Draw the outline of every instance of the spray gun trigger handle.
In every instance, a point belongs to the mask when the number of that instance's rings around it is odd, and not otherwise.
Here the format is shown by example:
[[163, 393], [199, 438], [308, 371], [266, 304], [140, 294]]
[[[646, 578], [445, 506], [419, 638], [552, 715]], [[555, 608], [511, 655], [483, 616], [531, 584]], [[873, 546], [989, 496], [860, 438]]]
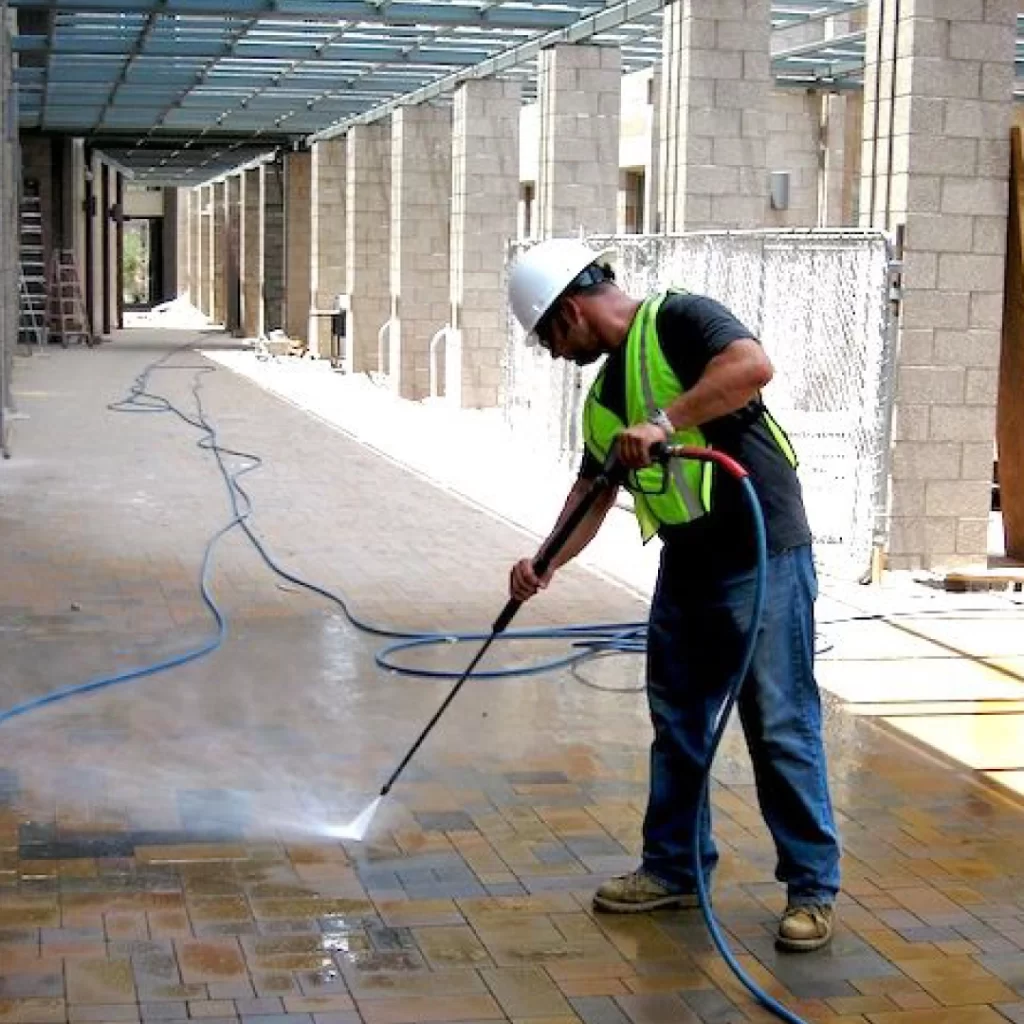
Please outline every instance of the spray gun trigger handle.
[[650, 456], [652, 461], [662, 463], [667, 462], [671, 454], [669, 446], [666, 442], [659, 441], [652, 444], [650, 448]]

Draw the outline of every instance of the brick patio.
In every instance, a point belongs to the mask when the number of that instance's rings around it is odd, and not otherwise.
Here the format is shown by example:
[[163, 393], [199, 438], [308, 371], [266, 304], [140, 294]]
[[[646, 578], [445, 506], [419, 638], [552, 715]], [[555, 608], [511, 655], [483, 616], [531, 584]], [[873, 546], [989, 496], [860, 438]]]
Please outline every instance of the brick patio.
[[[67, 702], [5, 723], [0, 765], [0, 1022], [239, 1021], [263, 1024], [389, 1024], [498, 1020], [600, 1024], [722, 1023], [766, 1019], [712, 951], [697, 913], [677, 912], [623, 919], [591, 914], [588, 895], [602, 878], [634, 865], [645, 792], [648, 726], [641, 696], [585, 687], [569, 673], [468, 685], [382, 807], [365, 844], [340, 843], [329, 836], [373, 795], [448, 687], [382, 673], [371, 660], [381, 641], [354, 630], [334, 605], [272, 575], [237, 530], [215, 550], [211, 589], [229, 619], [224, 649], [184, 668]], [[770, 936], [782, 901], [741, 741], [731, 733], [715, 774], [716, 831], [723, 853], [715, 904], [742, 961], [773, 993], [810, 1021], [927, 1024], [1024, 1023], [1024, 805], [965, 770], [913, 748], [829, 698], [827, 730], [845, 851], [840, 930], [831, 949], [799, 958], [776, 953]], [[118, 415], [107, 410], [152, 359], [190, 340], [207, 347], [229, 344], [222, 336], [130, 331], [98, 350], [73, 349], [18, 362], [16, 458], [0, 467], [2, 706], [90, 678], [179, 653], [210, 638], [214, 626], [196, 591], [204, 544], [233, 517], [213, 456], [194, 447], [199, 433], [172, 415]], [[486, 627], [502, 604], [508, 565], [533, 547], [528, 537], [224, 370], [202, 376], [203, 403], [224, 444], [261, 455], [264, 468], [241, 479], [255, 501], [254, 529], [287, 570], [348, 595], [354, 612], [374, 622], [449, 631]], [[642, 601], [577, 567], [523, 614], [524, 624], [642, 618]], [[639, 664], [607, 660], [582, 670], [588, 681], [632, 691]], [[151, 383], [186, 407], [192, 372], [158, 370]], [[461, 646], [424, 659], [458, 669], [471, 654]], [[179, 353], [171, 365], [201, 365], [195, 353]]]

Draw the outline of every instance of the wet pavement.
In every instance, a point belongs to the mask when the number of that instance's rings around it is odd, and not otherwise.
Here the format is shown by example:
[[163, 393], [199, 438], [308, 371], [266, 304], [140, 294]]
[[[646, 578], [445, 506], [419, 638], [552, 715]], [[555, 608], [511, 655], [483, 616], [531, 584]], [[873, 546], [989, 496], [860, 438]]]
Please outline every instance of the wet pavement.
[[[0, 1023], [262, 1020], [262, 1024], [386, 1024], [500, 1020], [597, 1024], [724, 1023], [766, 1018], [712, 950], [695, 911], [620, 918], [592, 914], [588, 895], [604, 877], [634, 867], [645, 795], [647, 724], [637, 657], [600, 660], [575, 671], [469, 683], [382, 805], [363, 844], [332, 835], [368, 803], [448, 690], [448, 684], [382, 672], [372, 660], [386, 640], [355, 629], [335, 603], [272, 574], [237, 527], [212, 551], [209, 591], [228, 621], [222, 648], [183, 667], [52, 705], [3, 722], [0, 752]], [[740, 736], [731, 731], [714, 775], [715, 828], [723, 854], [715, 905], [744, 966], [807, 1020], [883, 1024], [1024, 1023], [1024, 804], [1004, 781], [1022, 768], [1012, 725], [1023, 706], [1019, 607], [994, 599], [984, 615], [915, 619], [907, 631], [869, 620], [824, 627], [832, 647], [823, 660], [833, 791], [846, 847], [839, 930], [831, 949], [801, 957], [776, 953], [770, 939], [782, 901]], [[202, 647], [217, 631], [197, 588], [205, 544], [236, 516], [213, 455], [195, 446], [202, 433], [171, 414], [109, 412], [145, 365], [184, 342], [225, 346], [224, 336], [131, 331], [97, 350], [73, 349], [18, 361], [15, 458], [0, 468], [0, 637], [3, 707]], [[485, 628], [504, 602], [508, 564], [535, 547], [535, 538], [224, 370], [201, 375], [202, 403], [224, 446], [258, 454], [265, 464], [240, 480], [253, 499], [252, 529], [286, 571], [346, 597], [352, 612], [374, 623], [444, 633]], [[643, 618], [642, 595], [574, 566], [522, 614], [523, 625]], [[999, 763], [972, 765], [960, 727], [938, 744], [933, 733], [962, 723], [967, 710], [998, 703], [1003, 745], [979, 733], [973, 741]], [[150, 382], [193, 415], [192, 370], [159, 369]], [[474, 648], [450, 644], [399, 657], [426, 667], [460, 669]], [[497, 644], [490, 666], [557, 653], [549, 641], [520, 650]], [[840, 598], [868, 600], [836, 590], [825, 617], [840, 617]], [[169, 365], [203, 366], [196, 353], [179, 352]]]

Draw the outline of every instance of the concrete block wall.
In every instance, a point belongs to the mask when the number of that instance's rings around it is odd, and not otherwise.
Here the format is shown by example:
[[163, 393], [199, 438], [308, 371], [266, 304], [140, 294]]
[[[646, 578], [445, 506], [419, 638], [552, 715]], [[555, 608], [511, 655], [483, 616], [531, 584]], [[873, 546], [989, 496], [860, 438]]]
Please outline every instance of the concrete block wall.
[[[399, 356], [397, 390], [402, 396], [416, 401], [430, 395], [429, 343], [436, 332], [448, 323], [450, 310], [450, 255], [452, 167], [452, 111], [448, 107], [423, 104], [399, 108], [392, 116], [391, 160], [391, 205], [390, 288], [392, 313], [397, 316], [398, 329], [395, 334]], [[438, 359], [438, 390], [442, 390], [443, 362]]]
[[285, 195], [284, 219], [285, 231], [285, 330], [291, 339], [307, 341], [311, 300], [310, 280], [312, 223], [311, 214], [311, 155], [309, 151], [287, 152], [284, 159]]
[[390, 315], [390, 170], [391, 124], [384, 121], [354, 126], [347, 136], [346, 212], [346, 282], [352, 298], [351, 327], [355, 371], [383, 370], [378, 355], [378, 332]]
[[863, 160], [862, 215], [865, 224], [905, 230], [904, 269], [892, 465], [890, 563], [893, 568], [944, 567], [985, 562], [1003, 299], [1008, 198], [1009, 134], [1012, 112], [1017, 0], [933, 0], [927, 5], [906, 5], [898, 22], [891, 6], [872, 5], [868, 30], [864, 125], [879, 124], [879, 136], [866, 132]]
[[540, 114], [540, 142], [537, 199], [541, 237], [576, 235], [582, 229], [587, 233], [612, 232], [615, 228], [619, 181], [618, 159], [620, 131], [621, 55], [616, 47], [560, 44], [541, 51], [538, 64], [538, 83]]
[[285, 217], [284, 166], [282, 157], [265, 165], [264, 190], [264, 303], [265, 327], [267, 332], [284, 329], [285, 266]]
[[819, 223], [819, 176], [822, 169], [821, 147], [823, 140], [820, 94], [793, 90], [785, 92], [776, 91], [771, 94], [766, 117], [766, 172], [784, 171], [790, 174], [790, 202], [787, 210], [775, 210], [768, 204], [765, 217], [768, 227], [814, 226]]
[[264, 333], [264, 311], [263, 304], [264, 282], [264, 210], [265, 166], [261, 165], [244, 172], [242, 184], [242, 206], [241, 255], [242, 277], [242, 334], [247, 337], [257, 337]]
[[660, 110], [661, 198], [659, 204], [665, 232], [764, 226], [768, 204], [768, 185], [766, 171], [766, 106], [773, 86], [770, 68], [770, 0], [721, 0], [712, 5], [691, 0], [681, 0], [665, 7], [663, 24], [662, 94]]
[[775, 89], [770, 95], [766, 121], [766, 172], [785, 171], [790, 172], [790, 203], [787, 210], [778, 210], [767, 205], [764, 226], [776, 228], [801, 227], [839, 227], [856, 223], [854, 193], [850, 185], [859, 172], [859, 120], [853, 126], [858, 133], [851, 139], [847, 121], [860, 103], [860, 95]]
[[455, 91], [452, 136], [451, 274], [450, 279], [451, 323], [461, 331], [461, 403], [465, 407], [491, 407], [498, 404], [502, 377], [501, 364], [507, 336], [507, 299], [504, 286], [506, 242], [516, 236], [519, 181], [521, 92], [518, 83], [493, 79], [466, 82]]
[[[312, 173], [311, 196], [312, 215], [311, 256], [311, 287], [314, 307], [319, 310], [333, 310], [336, 296], [346, 292], [346, 235], [345, 222], [347, 158], [347, 140], [343, 137], [315, 144], [312, 151]], [[311, 324], [313, 337], [309, 341], [316, 355], [327, 358], [330, 354], [331, 319], [327, 317], [316, 317]]]

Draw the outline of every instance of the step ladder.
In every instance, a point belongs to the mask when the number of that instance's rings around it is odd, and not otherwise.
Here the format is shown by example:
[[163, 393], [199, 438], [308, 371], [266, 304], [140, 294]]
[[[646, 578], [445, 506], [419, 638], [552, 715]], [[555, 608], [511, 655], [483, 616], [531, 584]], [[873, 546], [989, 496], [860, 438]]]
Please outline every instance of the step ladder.
[[92, 331], [84, 300], [76, 262], [73, 250], [54, 250], [51, 260], [48, 297], [49, 309], [47, 326], [51, 336], [65, 348], [75, 340], [92, 347], [97, 341]]
[[20, 312], [18, 341], [20, 345], [31, 349], [44, 350], [47, 343], [46, 319], [47, 305], [47, 292], [45, 270], [41, 202], [38, 192], [27, 192], [23, 196], [20, 203], [20, 239], [19, 243], [20, 275], [19, 293], [20, 297]]

